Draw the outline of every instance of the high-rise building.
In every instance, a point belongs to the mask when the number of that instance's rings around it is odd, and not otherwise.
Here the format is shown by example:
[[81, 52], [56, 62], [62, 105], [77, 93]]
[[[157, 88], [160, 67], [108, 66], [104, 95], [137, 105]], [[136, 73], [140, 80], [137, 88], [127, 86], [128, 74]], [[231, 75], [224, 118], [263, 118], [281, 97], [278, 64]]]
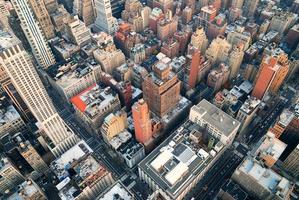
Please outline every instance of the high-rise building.
[[132, 106], [132, 114], [134, 122], [135, 134], [136, 140], [141, 143], [145, 144], [150, 141], [151, 138], [153, 133], [152, 130], [150, 115], [150, 110], [149, 112], [148, 104], [142, 99], [141, 99]]
[[209, 23], [214, 20], [217, 14], [217, 11], [215, 7], [211, 6], [205, 6], [201, 8], [201, 10], [200, 14], [198, 18], [199, 24], [201, 26], [206, 30], [207, 30]]
[[51, 21], [50, 16], [46, 8], [45, 4], [43, 0], [30, 0], [28, 1], [38, 23], [44, 35], [47, 40], [55, 37], [54, 27]]
[[189, 77], [189, 89], [192, 89], [197, 85], [198, 81], [198, 75], [202, 65], [203, 65], [204, 59], [201, 55], [199, 51], [196, 49], [191, 56], [190, 70]]
[[44, 68], [47, 68], [52, 65], [55, 64], [55, 60], [53, 55], [48, 45], [45, 40], [44, 36], [41, 29], [40, 28], [38, 22], [35, 18], [31, 8], [30, 9], [30, 5], [29, 1], [25, 0], [11, 0], [12, 3], [21, 22], [21, 26], [30, 45], [33, 52], [35, 58], [40, 66]]
[[241, 122], [241, 128], [239, 132], [242, 133], [248, 126], [253, 120], [261, 102], [261, 101], [253, 97], [249, 97], [241, 107], [239, 111], [238, 112], [236, 119], [240, 122]]
[[54, 13], [57, 8], [58, 8], [58, 4], [57, 0], [43, 0], [46, 8], [47, 9], [49, 14], [50, 14]]
[[152, 7], [153, 5], [152, 9], [153, 8], [157, 7], [163, 10], [163, 12], [166, 12], [168, 10], [172, 10], [173, 8], [173, 0], [152, 0]]
[[266, 55], [263, 60], [260, 67], [260, 71], [252, 93], [253, 96], [259, 99], [263, 99], [265, 95], [269, 92], [276, 93], [279, 89], [287, 75], [289, 69], [289, 65], [288, 62], [287, 55], [283, 54], [279, 55]]
[[285, 168], [295, 176], [298, 177], [299, 175], [299, 143], [296, 147], [289, 155], [284, 161], [283, 164]]
[[294, 113], [291, 111], [287, 109], [285, 109], [281, 114], [276, 122], [269, 130], [270, 131], [274, 134], [276, 138], [280, 138], [280, 137], [283, 133], [289, 126], [295, 117]]
[[23, 157], [34, 170], [33, 174], [32, 172], [32, 177], [38, 177], [43, 174], [47, 172], [48, 168], [49, 169], [47, 165], [41, 157], [34, 148], [29, 142], [30, 141], [24, 141], [26, 142], [21, 142], [18, 148], [18, 149], [20, 153]]
[[231, 0], [231, 2], [230, 6], [234, 8], [242, 9], [244, 1], [245, 0]]
[[77, 138], [70, 128], [69, 128], [58, 114], [49, 96], [46, 91], [32, 62], [30, 55], [26, 52], [18, 39], [12, 34], [6, 32], [6, 35], [2, 35], [1, 40], [0, 64], [2, 65], [19, 93], [37, 120], [45, 133], [49, 146], [53, 154], [56, 156], [62, 153], [72, 146], [77, 142]]
[[94, 23], [96, 15], [95, 10], [94, 0], [74, 0], [73, 11], [73, 13], [78, 15], [79, 17], [84, 23], [87, 26], [92, 25], [90, 24]]
[[244, 8], [247, 8], [243, 10], [244, 14], [243, 12], [244, 16], [249, 17], [253, 17], [255, 13], [258, 6], [260, 0], [245, 0], [244, 4]]
[[209, 41], [208, 40], [207, 38], [204, 30], [203, 27], [198, 27], [194, 33], [193, 34], [191, 38], [191, 40], [189, 46], [189, 47], [192, 46], [196, 47], [200, 52], [202, 54], [204, 54], [208, 46]]
[[160, 40], [164, 41], [165, 40], [169, 37], [171, 36], [177, 31], [178, 27], [178, 20], [177, 16], [172, 17], [172, 15], [171, 11], [168, 11], [165, 18], [161, 20], [157, 23], [157, 36]]
[[212, 66], [215, 65], [219, 64], [222, 62], [226, 62], [229, 56], [229, 55], [231, 48], [231, 44], [229, 44], [227, 40], [223, 37], [217, 37], [217, 38], [213, 40], [206, 52], [206, 56], [211, 62]]
[[214, 20], [211, 21], [208, 25], [207, 31], [207, 35], [210, 40], [212, 40], [218, 37], [219, 36], [224, 35], [226, 28], [227, 24], [227, 20], [225, 15], [224, 14], [220, 14], [216, 16]]
[[78, 16], [73, 16], [71, 21], [65, 25], [65, 31], [67, 35], [67, 36], [70, 40], [72, 42], [77, 45], [81, 47], [91, 42], [91, 36], [90, 31], [82, 21], [78, 19]]
[[112, 113], [111, 113], [105, 118], [103, 123], [101, 127], [101, 132], [104, 139], [109, 142], [110, 141], [112, 140], [114, 136], [118, 135], [118, 134], [126, 129], [128, 125], [127, 120], [127, 116], [126, 112], [122, 111], [118, 111], [120, 112]]
[[7, 2], [3, 0], [0, 0], [0, 22], [2, 26], [2, 27], [7, 28], [11, 27], [10, 26], [9, 24], [9, 20], [8, 18], [10, 14], [7, 8], [6, 4]]
[[272, 170], [264, 165], [263, 161], [259, 161], [251, 157], [247, 157], [235, 171], [232, 176], [232, 179], [237, 182], [237, 183], [254, 197], [254, 199], [271, 199], [275, 200], [286, 199], [290, 199], [290, 196], [294, 187], [291, 181]]
[[228, 65], [226, 65], [223, 63], [221, 63], [218, 68], [212, 69], [209, 74], [207, 80], [207, 85], [212, 88], [213, 88], [214, 91], [216, 91], [220, 90], [223, 85], [229, 80], [230, 69]]
[[7, 94], [11, 100], [14, 105], [20, 113], [25, 120], [29, 121], [33, 119], [33, 117], [28, 107], [23, 100], [20, 95], [17, 91], [8, 75], [7, 74], [3, 66], [0, 66], [0, 82], [1, 86], [3, 89]]
[[169, 64], [162, 62], [164, 61], [158, 61], [153, 67], [153, 71], [145, 79], [142, 85], [143, 91], [143, 96], [145, 100], [149, 106], [150, 110], [156, 114], [160, 117], [164, 116], [166, 114], [170, 111], [176, 106], [180, 99], [180, 87], [181, 83], [178, 78], [176, 74], [171, 71]]
[[95, 30], [99, 31], [103, 31], [109, 34], [116, 32], [118, 26], [116, 18], [115, 19], [112, 15], [111, 3], [110, 0], [95, 0], [95, 4], [96, 14], [97, 17], [95, 21], [95, 27], [94, 25]]
[[5, 192], [8, 192], [15, 187], [20, 184], [25, 180], [23, 176], [18, 170], [10, 161], [7, 157], [1, 157], [0, 160], [1, 161], [0, 168], [0, 177], [1, 175], [0, 184], [0, 193], [5, 194]]
[[239, 47], [238, 46], [234, 46], [230, 54], [229, 53], [228, 64], [230, 67], [231, 72], [230, 75], [229, 80], [231, 80], [237, 76], [240, 70], [240, 67], [242, 63], [244, 55], [244, 51]]
[[269, 29], [272, 30], [279, 32], [282, 35], [289, 29], [291, 25], [295, 24], [298, 17], [298, 15], [291, 12], [277, 12], [273, 17], [271, 20]]

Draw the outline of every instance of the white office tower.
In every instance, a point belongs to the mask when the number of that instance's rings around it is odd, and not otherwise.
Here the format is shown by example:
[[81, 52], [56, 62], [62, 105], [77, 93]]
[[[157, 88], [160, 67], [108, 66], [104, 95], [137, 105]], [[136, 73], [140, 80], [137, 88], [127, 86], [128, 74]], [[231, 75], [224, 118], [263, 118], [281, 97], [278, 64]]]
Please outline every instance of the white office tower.
[[111, 34], [117, 31], [118, 25], [116, 18], [115, 19], [112, 15], [111, 3], [110, 0], [95, 0], [96, 15], [97, 15], [94, 28], [95, 28], [96, 31], [103, 31], [109, 34]]
[[21, 26], [30, 45], [35, 58], [40, 66], [46, 69], [47, 68], [55, 63], [54, 55], [52, 53], [49, 47], [41, 30], [37, 21], [34, 17], [34, 15], [29, 5], [29, 4], [28, 0], [11, 0], [12, 3], [19, 18], [21, 22]]
[[44, 87], [34, 66], [30, 56], [24, 49], [20, 41], [12, 34], [0, 30], [0, 65], [2, 65], [12, 81], [17, 90], [39, 123], [41, 128], [45, 134], [45, 139], [48, 143], [48, 145], [52, 152], [56, 157], [63, 153], [77, 143], [78, 139], [75, 135], [58, 114], [51, 100]]

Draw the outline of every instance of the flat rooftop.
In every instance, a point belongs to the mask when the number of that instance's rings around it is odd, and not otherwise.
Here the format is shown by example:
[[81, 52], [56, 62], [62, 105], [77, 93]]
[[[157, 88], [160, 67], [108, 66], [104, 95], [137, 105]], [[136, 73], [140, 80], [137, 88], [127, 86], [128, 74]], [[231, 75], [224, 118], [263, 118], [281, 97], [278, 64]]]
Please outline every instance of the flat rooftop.
[[206, 100], [204, 99], [199, 103], [191, 108], [191, 112], [193, 111], [197, 113], [200, 117], [202, 119], [217, 128], [220, 132], [226, 136], [228, 136], [235, 130], [239, 128], [240, 124], [240, 122], [233, 118], [229, 115]]
[[287, 144], [286, 144], [277, 138], [275, 136], [272, 132], [269, 131], [263, 139], [261, 144], [258, 148], [255, 154], [268, 155], [275, 159], [277, 161], [287, 147]]
[[80, 161], [79, 160], [93, 152], [91, 148], [89, 147], [85, 141], [82, 140], [74, 146], [59, 157], [50, 164], [51, 169], [55, 172], [59, 179], [63, 179], [70, 175], [69, 174], [67, 171], [68, 168], [70, 168], [71, 164], [76, 161]]
[[15, 106], [11, 105], [9, 106], [5, 109], [0, 110], [0, 126], [5, 125], [5, 124], [10, 122], [15, 121], [15, 120], [20, 118], [20, 116], [18, 112], [14, 107]]
[[115, 199], [120, 198], [123, 200], [132, 200], [134, 199], [134, 195], [121, 183], [120, 182], [116, 182], [114, 185], [101, 196], [96, 200], [111, 200]]
[[285, 126], [283, 127], [287, 127], [293, 119], [295, 117], [294, 113], [287, 109], [285, 109], [281, 114], [279, 117], [279, 121], [278, 122], [279, 124]]
[[284, 197], [286, 197], [290, 191], [292, 187], [291, 182], [285, 178], [281, 176], [272, 170], [268, 168], [263, 167], [260, 163], [252, 158], [251, 159], [250, 157], [245, 160], [242, 163], [237, 169], [235, 172], [237, 176], [240, 172], [240, 171], [244, 173], [248, 176], [254, 179], [259, 185], [272, 193], [276, 193], [280, 192], [280, 194]]
[[76, 108], [82, 112], [87, 114], [90, 118], [93, 118], [99, 114], [101, 114], [103, 109], [104, 109], [108, 108], [110, 104], [112, 104], [116, 101], [118, 100], [118, 95], [109, 87], [102, 89], [98, 84], [94, 84], [83, 91], [77, 95], [71, 98], [71, 102]]
[[[175, 199], [189, 184], [192, 181], [199, 175], [214, 158], [217, 153], [223, 149], [223, 146], [220, 141], [209, 135], [198, 125], [188, 120], [166, 139], [159, 147], [155, 149], [143, 160], [139, 164], [139, 168], [159, 186], [164, 191]], [[211, 142], [212, 146], [208, 148], [207, 144], [209, 140], [213, 140], [215, 142]]]
[[253, 97], [249, 97], [244, 103], [241, 107], [240, 110], [241, 110], [246, 113], [249, 114], [253, 112], [260, 104], [261, 102], [260, 100]]
[[0, 52], [4, 51], [4, 50], [21, 43], [12, 33], [2, 30], [2, 28], [0, 28]]
[[56, 84], [63, 88], [66, 88], [75, 83], [80, 79], [86, 75], [92, 72], [96, 68], [101, 66], [92, 59], [88, 59], [83, 61], [81, 60], [72, 59], [72, 60], [68, 62], [61, 65], [55, 65], [50, 67], [47, 71], [47, 72], [52, 79], [56, 82]]
[[[24, 200], [31, 199], [29, 198], [38, 193], [42, 194], [41, 193], [39, 189], [36, 185], [34, 185], [32, 181], [29, 180], [22, 183], [23, 184], [18, 185], [18, 191], [14, 193], [6, 199], [9, 200]], [[44, 199], [45, 200], [46, 200], [45, 196]]]

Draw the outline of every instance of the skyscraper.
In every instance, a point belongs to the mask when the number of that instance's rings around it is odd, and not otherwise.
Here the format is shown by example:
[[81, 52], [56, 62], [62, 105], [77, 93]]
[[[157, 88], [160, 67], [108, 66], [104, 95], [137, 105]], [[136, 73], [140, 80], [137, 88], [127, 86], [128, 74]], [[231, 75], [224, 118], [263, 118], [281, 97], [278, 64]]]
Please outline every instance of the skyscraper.
[[45, 4], [43, 0], [30, 0], [28, 1], [35, 16], [46, 39], [50, 39], [55, 37], [54, 27], [51, 21], [50, 15], [49, 14], [46, 8]]
[[65, 123], [58, 114], [50, 98], [45, 89], [33, 64], [30, 56], [24, 49], [20, 41], [12, 34], [6, 33], [2, 31], [0, 41], [1, 48], [0, 53], [0, 63], [4, 68], [19, 93], [39, 123], [41, 128], [45, 133], [46, 137], [45, 138], [48, 143], [49, 147], [54, 155], [58, 156], [71, 147], [76, 143], [78, 139], [69, 127]]
[[27, 0], [11, 0], [12, 3], [21, 22], [21, 26], [29, 43], [31, 47], [36, 60], [41, 67], [46, 68], [56, 63], [53, 55], [48, 45], [45, 40], [44, 36], [38, 24], [38, 23], [34, 17], [34, 15]]
[[180, 89], [181, 83], [178, 78], [176, 74], [171, 71], [169, 64], [162, 62], [164, 61], [158, 61], [153, 67], [153, 72], [148, 75], [145, 79], [142, 84], [143, 94], [144, 99], [149, 106], [150, 110], [156, 114], [160, 117], [164, 116], [166, 114], [175, 107], [178, 103], [180, 99]]
[[284, 163], [283, 162], [285, 168], [295, 176], [298, 177], [299, 175], [299, 143], [296, 147], [289, 155], [285, 160]]
[[149, 109], [147, 103], [142, 99], [141, 99], [132, 106], [132, 112], [134, 123], [135, 132], [135, 136], [137, 141], [144, 144], [148, 142], [152, 136], [151, 124], [150, 115]]
[[85, 24], [87, 26], [92, 25], [90, 24], [94, 23], [96, 14], [95, 13], [94, 0], [74, 0], [73, 11], [73, 13], [78, 15], [79, 17]]
[[253, 96], [259, 99], [263, 99], [266, 93], [270, 91], [271, 92], [276, 93], [282, 84], [287, 75], [289, 67], [288, 63], [288, 59], [284, 56], [287, 56], [283, 54], [281, 55], [271, 55], [273, 56], [266, 55], [263, 60], [260, 67], [260, 71], [252, 93], [252, 97]]
[[98, 31], [103, 31], [109, 34], [114, 33], [117, 29], [118, 25], [117, 24], [117, 19], [112, 16], [112, 12], [110, 0], [95, 0], [95, 4], [96, 12], [97, 17], [95, 21], [95, 26], [94, 28]]
[[244, 4], [244, 8], [245, 8], [243, 11], [244, 16], [249, 17], [253, 17], [255, 13], [258, 6], [260, 0], [245, 0]]

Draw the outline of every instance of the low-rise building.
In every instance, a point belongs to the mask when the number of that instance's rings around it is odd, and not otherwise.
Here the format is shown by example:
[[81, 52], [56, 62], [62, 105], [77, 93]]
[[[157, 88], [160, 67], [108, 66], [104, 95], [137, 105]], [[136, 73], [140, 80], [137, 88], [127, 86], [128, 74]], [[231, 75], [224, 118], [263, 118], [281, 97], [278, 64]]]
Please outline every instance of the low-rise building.
[[25, 179], [22, 174], [18, 171], [17, 167], [13, 165], [9, 159], [7, 157], [1, 156], [0, 161], [0, 177], [1, 175], [0, 184], [0, 193], [2, 194], [9, 193], [11, 190], [15, 188], [15, 186], [20, 184], [24, 182], [25, 180]]
[[125, 200], [134, 200], [134, 194], [130, 191], [119, 181], [114, 184], [108, 189], [104, 192], [96, 199], [99, 200], [110, 200], [114, 199], [116, 200], [120, 199]]
[[43, 191], [42, 190], [35, 182], [31, 180], [28, 180], [22, 183], [17, 186], [18, 189], [19, 190], [14, 193], [10, 195], [7, 199], [8, 200], [47, 200], [47, 198]]
[[242, 133], [248, 126], [253, 120], [261, 102], [260, 100], [254, 97], [249, 96], [248, 98], [241, 107], [237, 115], [236, 119], [240, 122], [241, 122], [241, 127], [239, 132]]
[[85, 199], [90, 200], [94, 199], [110, 186], [114, 181], [110, 172], [95, 159], [91, 154], [93, 152], [90, 148], [83, 140], [78, 143], [58, 158], [52, 162], [50, 166], [54, 172], [61, 182], [55, 186], [59, 192], [59, 195], [61, 199], [73, 200], [78, 199], [78, 200]]
[[228, 145], [232, 143], [237, 133], [240, 126], [240, 122], [233, 118], [217, 107], [206, 100], [202, 100], [200, 103], [192, 107], [190, 111], [189, 119], [194, 122], [203, 127], [207, 127], [207, 130], [215, 137], [220, 140], [223, 144]]
[[[186, 195], [200, 180], [217, 159], [218, 159], [225, 150], [227, 146], [227, 144], [221, 142], [219, 139], [209, 132], [209, 129], [205, 128], [192, 121], [188, 120], [166, 139], [159, 147], [155, 149], [143, 160], [138, 164], [139, 177], [148, 184], [153, 191], [160, 190], [164, 192], [168, 199], [182, 200]], [[201, 114], [204, 114], [204, 109]]]
[[270, 200], [280, 200], [289, 199], [291, 193], [293, 189], [293, 184], [289, 180], [270, 169], [263, 166], [262, 161], [258, 161], [253, 158], [249, 157], [244, 160], [241, 164], [235, 171], [232, 177], [232, 179], [242, 186], [244, 189], [255, 197], [259, 199]]
[[131, 139], [126, 143], [120, 146], [117, 151], [119, 155], [123, 158], [128, 167], [132, 168], [140, 162], [145, 156], [145, 150], [144, 146], [140, 143], [136, 142], [135, 140]]
[[1, 137], [7, 134], [14, 134], [18, 132], [22, 131], [26, 129], [26, 126], [23, 120], [18, 112], [13, 105], [8, 105], [10, 106], [0, 109], [0, 137]]
[[48, 71], [49, 79], [48, 79], [50, 83], [64, 99], [65, 101], [69, 102], [70, 98], [78, 94], [91, 85], [96, 84], [99, 80], [101, 70], [100, 66], [93, 60], [88, 59], [83, 61], [78, 61], [74, 59], [62, 65], [50, 67]]
[[271, 132], [269, 131], [263, 138], [260, 145], [254, 151], [254, 155], [264, 162], [264, 164], [270, 168], [277, 162], [279, 158], [282, 154], [286, 148], [287, 145], [283, 142], [276, 138], [275, 139], [275, 135]]
[[117, 94], [109, 87], [102, 89], [98, 84], [94, 84], [83, 91], [77, 95], [71, 98], [70, 100], [74, 107], [77, 115], [84, 123], [87, 129], [91, 132], [99, 133], [101, 125], [104, 121], [105, 117], [107, 117], [111, 112], [115, 112], [121, 110], [121, 106], [119, 98]]

